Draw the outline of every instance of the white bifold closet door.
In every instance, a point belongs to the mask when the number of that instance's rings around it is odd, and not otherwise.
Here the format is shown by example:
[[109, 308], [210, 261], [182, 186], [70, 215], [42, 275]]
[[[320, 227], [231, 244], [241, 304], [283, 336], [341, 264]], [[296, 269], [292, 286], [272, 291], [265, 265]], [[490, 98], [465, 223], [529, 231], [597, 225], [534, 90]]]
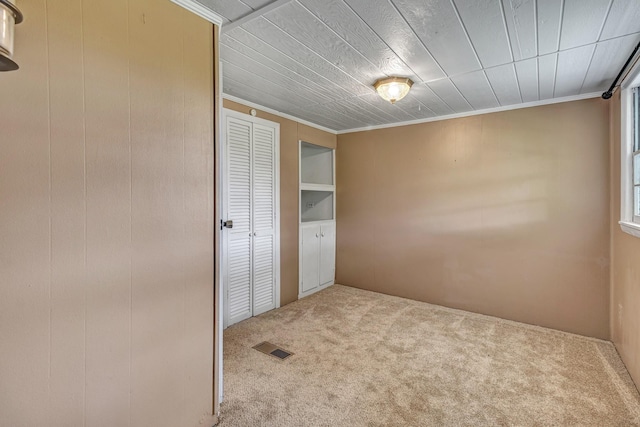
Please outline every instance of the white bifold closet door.
[[276, 219], [277, 207], [276, 152], [277, 136], [275, 128], [228, 116], [226, 122], [226, 191], [227, 221], [233, 221], [233, 228], [227, 228], [226, 249], [226, 322], [227, 326], [275, 308], [278, 304], [276, 300], [277, 294], [277, 234]]

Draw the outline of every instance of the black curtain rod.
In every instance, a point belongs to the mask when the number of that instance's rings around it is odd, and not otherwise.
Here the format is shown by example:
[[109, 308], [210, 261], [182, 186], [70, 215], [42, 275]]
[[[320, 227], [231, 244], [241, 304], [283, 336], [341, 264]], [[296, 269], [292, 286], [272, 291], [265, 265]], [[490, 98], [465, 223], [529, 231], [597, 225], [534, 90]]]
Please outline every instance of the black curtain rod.
[[609, 99], [611, 98], [613, 94], [613, 90], [623, 73], [630, 63], [640, 47], [640, 42], [639, 42], [618, 74], [616, 78], [607, 91], [602, 94], [602, 98], [605, 99]]

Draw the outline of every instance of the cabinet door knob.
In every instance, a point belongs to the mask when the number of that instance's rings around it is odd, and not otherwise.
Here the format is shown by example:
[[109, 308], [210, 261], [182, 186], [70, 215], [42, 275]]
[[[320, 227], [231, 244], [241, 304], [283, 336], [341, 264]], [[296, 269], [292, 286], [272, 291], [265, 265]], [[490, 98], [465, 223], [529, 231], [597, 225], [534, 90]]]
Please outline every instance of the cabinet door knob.
[[257, 232], [253, 232], [253, 236], [257, 236]]
[[324, 237], [325, 235], [324, 231], [323, 233], [322, 231], [321, 236]]
[[319, 236], [319, 234], [317, 233], [315, 235], [317, 239]]

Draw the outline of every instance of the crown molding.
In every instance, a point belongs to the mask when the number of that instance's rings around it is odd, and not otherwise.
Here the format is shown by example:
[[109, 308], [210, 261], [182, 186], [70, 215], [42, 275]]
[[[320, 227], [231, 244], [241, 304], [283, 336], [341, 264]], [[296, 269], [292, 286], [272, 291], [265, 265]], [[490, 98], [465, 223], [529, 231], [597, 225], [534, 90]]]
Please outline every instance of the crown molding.
[[222, 26], [224, 18], [212, 10], [193, 0], [170, 0], [174, 3], [186, 9], [210, 22], [218, 26]]
[[575, 101], [594, 98], [599, 98], [602, 92], [593, 92], [591, 93], [576, 95], [566, 97], [549, 99], [492, 108], [472, 111], [441, 116], [395, 123], [336, 131], [338, 135], [342, 134], [382, 129], [419, 124], [465, 117], [493, 113], [527, 108], [547, 105]]
[[472, 116], [514, 110], [534, 107], [594, 98], [598, 98], [602, 95], [599, 91], [590, 93], [558, 98], [549, 99], [524, 103], [466, 112], [415, 120], [372, 126], [342, 130], [334, 130], [276, 110], [271, 108], [230, 95], [223, 93], [223, 98], [284, 118], [333, 134], [341, 135], [342, 134], [405, 126], [439, 121]]
[[338, 134], [338, 131], [319, 125], [297, 117], [292, 115], [287, 114], [252, 102], [230, 95], [223, 93], [223, 99], [225, 99], [245, 105], [252, 108], [258, 109], [265, 112], [287, 119], [292, 120], [305, 125], [333, 134]]

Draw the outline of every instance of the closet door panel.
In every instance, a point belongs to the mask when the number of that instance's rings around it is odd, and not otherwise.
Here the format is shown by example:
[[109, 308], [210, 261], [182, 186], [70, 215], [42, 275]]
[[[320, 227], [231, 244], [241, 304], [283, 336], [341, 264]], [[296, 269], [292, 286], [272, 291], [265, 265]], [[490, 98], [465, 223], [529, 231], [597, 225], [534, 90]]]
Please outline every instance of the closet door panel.
[[257, 315], [275, 308], [275, 271], [273, 257], [274, 235], [268, 235], [266, 236], [256, 236], [254, 243], [254, 277], [253, 300], [253, 316]]
[[251, 266], [252, 262], [251, 173], [251, 147], [252, 127], [251, 123], [229, 117], [226, 126], [227, 179], [226, 191], [227, 199], [228, 219], [233, 221], [233, 228], [228, 229], [226, 243], [226, 263], [227, 319], [229, 325], [248, 318], [252, 316], [252, 281]]
[[254, 259], [253, 270], [254, 274], [253, 291], [253, 314], [257, 315], [276, 307], [275, 293], [276, 279], [276, 241], [275, 236], [276, 226], [276, 188], [275, 129], [254, 123], [253, 128], [253, 217], [254, 243]]
[[251, 305], [251, 256], [250, 239], [244, 238], [234, 240], [229, 242], [229, 260], [227, 268], [228, 277], [227, 282], [228, 301], [227, 305], [228, 313], [228, 324], [231, 325], [252, 316]]

